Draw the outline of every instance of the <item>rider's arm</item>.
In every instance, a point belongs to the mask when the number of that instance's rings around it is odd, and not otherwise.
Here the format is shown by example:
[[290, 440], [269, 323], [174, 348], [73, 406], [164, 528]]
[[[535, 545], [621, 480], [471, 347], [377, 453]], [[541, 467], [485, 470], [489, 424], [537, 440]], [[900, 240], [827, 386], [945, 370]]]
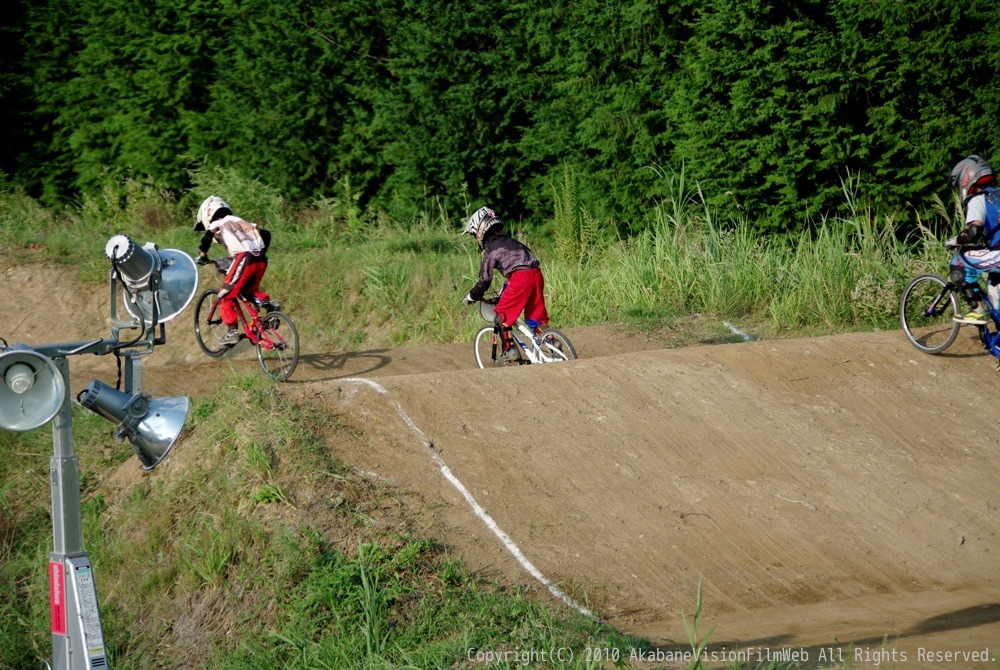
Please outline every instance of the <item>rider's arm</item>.
[[207, 253], [209, 250], [214, 239], [214, 233], [211, 231], [206, 231], [203, 236], [200, 242], [199, 247], [199, 252], [202, 257], [207, 257]]
[[961, 245], [968, 245], [977, 243], [982, 238], [983, 230], [983, 221], [971, 221], [968, 224], [966, 229], [959, 233], [956, 239], [957, 243]]
[[984, 194], [977, 194], [968, 201], [966, 208], [966, 229], [957, 236], [956, 241], [961, 245], [977, 244], [983, 236], [984, 224], [987, 215], [986, 208], [986, 198]]
[[470, 291], [468, 296], [474, 301], [481, 300], [492, 282], [493, 272], [498, 260], [494, 251], [488, 243], [484, 252], [481, 264], [480, 273], [480, 279]]

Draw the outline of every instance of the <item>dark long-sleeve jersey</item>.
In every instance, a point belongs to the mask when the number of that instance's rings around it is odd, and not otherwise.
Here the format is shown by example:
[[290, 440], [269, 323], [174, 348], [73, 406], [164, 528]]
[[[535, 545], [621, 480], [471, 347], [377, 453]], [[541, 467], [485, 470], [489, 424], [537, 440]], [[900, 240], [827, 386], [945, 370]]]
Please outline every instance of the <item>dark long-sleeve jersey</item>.
[[486, 291], [491, 284], [494, 270], [498, 271], [506, 280], [515, 270], [539, 267], [540, 263], [527, 247], [505, 233], [500, 233], [487, 240], [484, 246], [479, 280], [469, 293], [470, 297], [474, 300], [481, 300]]

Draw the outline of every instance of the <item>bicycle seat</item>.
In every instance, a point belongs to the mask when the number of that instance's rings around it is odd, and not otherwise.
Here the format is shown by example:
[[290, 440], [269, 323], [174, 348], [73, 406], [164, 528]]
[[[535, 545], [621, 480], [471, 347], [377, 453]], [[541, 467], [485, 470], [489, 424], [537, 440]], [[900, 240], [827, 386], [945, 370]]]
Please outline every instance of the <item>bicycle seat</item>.
[[212, 262], [215, 264], [217, 271], [221, 274], [227, 274], [232, 263], [234, 259], [231, 257], [221, 257]]
[[242, 291], [239, 295], [240, 299], [253, 305], [258, 312], [262, 311], [268, 313], [279, 310], [280, 306], [279, 303], [271, 299], [261, 301], [254, 295], [248, 295]]

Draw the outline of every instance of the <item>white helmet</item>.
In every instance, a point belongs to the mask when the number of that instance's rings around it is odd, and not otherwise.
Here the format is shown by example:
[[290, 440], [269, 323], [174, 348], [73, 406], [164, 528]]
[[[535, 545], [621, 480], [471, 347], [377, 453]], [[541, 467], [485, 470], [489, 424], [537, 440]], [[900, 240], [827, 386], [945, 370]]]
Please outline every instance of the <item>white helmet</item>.
[[497, 214], [491, 209], [487, 207], [482, 207], [473, 214], [469, 219], [463, 234], [475, 235], [478, 245], [482, 248], [485, 234], [491, 229], [496, 226], [501, 225], [501, 221]]
[[231, 207], [222, 198], [212, 195], [204, 200], [200, 205], [194, 229], [196, 231], [202, 231], [206, 230], [216, 214], [219, 210], [224, 209], [231, 211]]

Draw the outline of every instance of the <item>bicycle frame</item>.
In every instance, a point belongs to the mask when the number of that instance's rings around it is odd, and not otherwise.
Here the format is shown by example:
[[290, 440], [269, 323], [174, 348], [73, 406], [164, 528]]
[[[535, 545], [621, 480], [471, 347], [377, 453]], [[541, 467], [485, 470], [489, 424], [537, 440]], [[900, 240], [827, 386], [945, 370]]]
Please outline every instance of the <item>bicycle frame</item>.
[[[227, 334], [220, 313], [219, 289], [211, 288], [202, 292], [196, 304], [194, 329], [195, 339], [204, 353], [211, 357], [223, 356], [245, 338], [256, 350], [258, 362], [267, 375], [279, 381], [286, 381], [294, 371], [299, 357], [299, 338], [293, 322], [273, 301], [260, 306], [252, 295], [232, 292], [226, 299], [231, 299], [236, 321], [233, 326], [241, 331], [241, 337], [233, 341]], [[226, 259], [221, 259], [215, 263], [222, 275]]]
[[[568, 359], [564, 356], [550, 356], [543, 350], [539, 332], [528, 327], [524, 320], [518, 319], [512, 328], [512, 334], [513, 340], [532, 364], [560, 362]], [[499, 337], [498, 329], [494, 328], [495, 337]]]
[[[269, 351], [276, 347], [276, 343], [266, 336], [261, 336], [264, 332], [259, 320], [259, 311], [251, 301], [241, 294], [237, 294], [234, 306], [242, 332], [254, 347], [258, 345]], [[212, 262], [218, 275], [225, 277], [234, 258], [228, 257], [221, 257]], [[219, 308], [219, 302], [218, 297], [213, 303], [208, 314], [208, 320], [212, 319]], [[250, 314], [251, 319], [247, 320], [244, 309]]]
[[[235, 301], [235, 309], [241, 330], [247, 339], [255, 346], [259, 345], [268, 350], [273, 350], [277, 344], [264, 334], [260, 324], [259, 313], [255, 306], [240, 294]], [[219, 308], [220, 300], [215, 298], [207, 318], [212, 319]], [[250, 320], [247, 319], [244, 309], [250, 313]]]
[[[989, 324], [977, 326], [982, 344], [997, 359], [1000, 366], [1000, 311], [991, 301], [988, 296], [984, 296], [981, 302], [986, 305], [989, 316], [993, 323], [994, 331], [990, 330]], [[927, 311], [928, 315], [934, 311], [944, 296], [951, 292], [958, 294], [961, 285], [956, 286], [950, 279], [941, 294], [931, 305]], [[991, 269], [985, 269], [981, 270], [965, 256], [965, 252], [960, 249], [956, 251], [955, 258], [959, 259], [959, 267], [968, 267], [988, 275]]]

